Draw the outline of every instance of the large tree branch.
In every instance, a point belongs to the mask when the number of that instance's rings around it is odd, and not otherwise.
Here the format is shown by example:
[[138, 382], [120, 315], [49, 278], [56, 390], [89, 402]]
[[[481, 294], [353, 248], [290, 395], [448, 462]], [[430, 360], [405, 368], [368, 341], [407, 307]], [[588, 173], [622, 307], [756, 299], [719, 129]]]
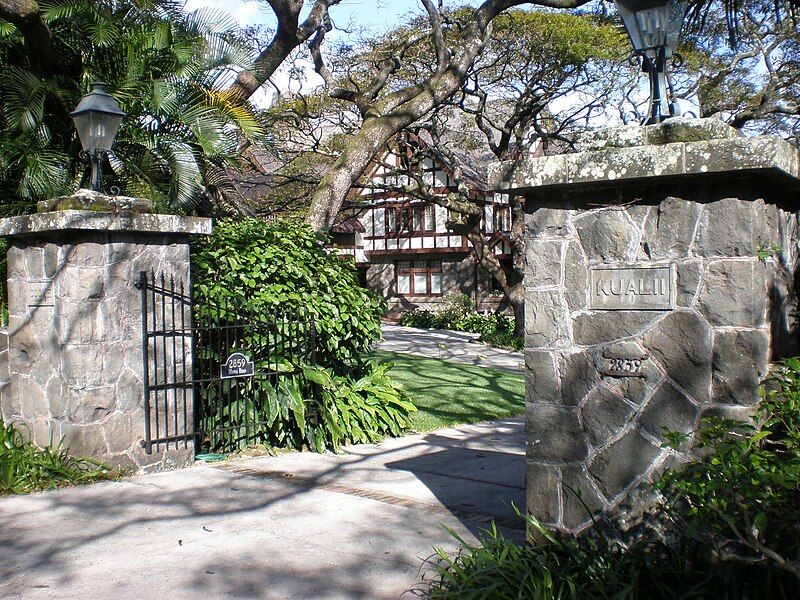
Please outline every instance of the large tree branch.
[[341, 2], [341, 0], [315, 0], [309, 15], [301, 24], [299, 18], [304, 0], [266, 0], [277, 17], [278, 23], [274, 37], [255, 60], [253, 68], [239, 73], [236, 80], [228, 91], [232, 98], [242, 100], [250, 97], [272, 76], [295, 48], [307, 41], [322, 27], [329, 27], [329, 8]]

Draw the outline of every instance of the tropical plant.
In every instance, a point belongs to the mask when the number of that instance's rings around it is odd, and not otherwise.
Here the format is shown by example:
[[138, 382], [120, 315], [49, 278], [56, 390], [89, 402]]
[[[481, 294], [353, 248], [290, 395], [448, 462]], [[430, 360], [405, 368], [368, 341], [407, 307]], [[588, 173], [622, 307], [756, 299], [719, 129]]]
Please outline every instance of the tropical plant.
[[[386, 435], [398, 435], [408, 427], [408, 414], [416, 409], [387, 378], [388, 365], [378, 366], [364, 357], [380, 334], [380, 318], [385, 308], [384, 301], [359, 285], [352, 261], [326, 251], [323, 241], [308, 226], [296, 221], [281, 220], [270, 224], [254, 219], [220, 221], [210, 239], [198, 243], [193, 252], [195, 320], [198, 327], [220, 322], [251, 322], [236, 339], [237, 348], [248, 349], [256, 362], [256, 370], [275, 374], [267, 377], [259, 376], [225, 384], [238, 387], [235, 394], [225, 389], [212, 405], [218, 408], [203, 418], [202, 429], [210, 434], [207, 442], [212, 450], [233, 450], [254, 442], [270, 446], [336, 450], [344, 443], [374, 441]], [[313, 319], [316, 344], [313, 362], [301, 346], [309, 335], [308, 321]], [[201, 360], [209, 358], [217, 365], [225, 357], [213, 355], [214, 347], [199, 340], [197, 351]], [[303, 315], [301, 321], [279, 315]]]
[[0, 496], [4, 493], [14, 493], [19, 494], [61, 487], [67, 485], [88, 483], [100, 479], [112, 478], [116, 475], [101, 464], [94, 461], [70, 456], [60, 442], [52, 447], [41, 448], [26, 439], [22, 431], [13, 428], [13, 426], [0, 424]]
[[349, 374], [360, 378], [360, 369], [364, 364], [362, 357], [380, 336], [380, 319], [385, 309], [385, 301], [358, 284], [357, 274], [352, 262], [326, 250], [323, 240], [307, 226], [297, 221], [282, 220], [268, 223], [255, 219], [219, 220], [212, 236], [197, 243], [193, 249], [192, 266], [195, 279], [194, 291], [197, 305], [225, 303], [227, 299], [237, 299], [250, 313], [257, 314], [276, 309], [296, 311], [307, 308], [315, 321], [317, 332], [317, 362], [339, 375]]
[[105, 186], [117, 185], [123, 193], [150, 198], [163, 208], [184, 210], [209, 200], [225, 184], [224, 168], [236, 164], [238, 144], [243, 139], [259, 139], [263, 132], [249, 105], [225, 92], [232, 71], [249, 66], [249, 50], [236, 36], [235, 24], [220, 13], [204, 10], [184, 14], [181, 3], [170, 0], [57, 0], [40, 4], [36, 17], [48, 28], [50, 49], [47, 62], [39, 55], [46, 51], [30, 43], [18, 26], [0, 20], [0, 140], [0, 188], [5, 202], [24, 205], [76, 189], [86, 169], [78, 160], [80, 146], [69, 116], [91, 81], [105, 81], [126, 114], [106, 170]]

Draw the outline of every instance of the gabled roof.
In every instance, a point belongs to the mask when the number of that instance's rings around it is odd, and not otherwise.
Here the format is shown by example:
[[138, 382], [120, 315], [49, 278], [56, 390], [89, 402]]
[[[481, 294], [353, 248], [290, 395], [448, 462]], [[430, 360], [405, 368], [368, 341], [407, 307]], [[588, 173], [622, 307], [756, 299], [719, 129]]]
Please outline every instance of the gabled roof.
[[358, 217], [352, 216], [334, 224], [329, 231], [332, 233], [365, 233], [366, 229]]

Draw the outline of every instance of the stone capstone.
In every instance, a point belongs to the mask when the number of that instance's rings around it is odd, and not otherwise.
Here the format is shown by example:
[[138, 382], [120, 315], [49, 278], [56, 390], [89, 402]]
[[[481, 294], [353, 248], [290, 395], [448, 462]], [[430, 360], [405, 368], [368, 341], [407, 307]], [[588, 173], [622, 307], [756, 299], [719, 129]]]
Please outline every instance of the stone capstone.
[[68, 210], [83, 210], [118, 213], [125, 212], [132, 212], [145, 213], [152, 212], [152, 203], [148, 199], [124, 196], [109, 196], [102, 192], [85, 189], [80, 189], [73, 194], [40, 201], [38, 202], [37, 211], [41, 213]]

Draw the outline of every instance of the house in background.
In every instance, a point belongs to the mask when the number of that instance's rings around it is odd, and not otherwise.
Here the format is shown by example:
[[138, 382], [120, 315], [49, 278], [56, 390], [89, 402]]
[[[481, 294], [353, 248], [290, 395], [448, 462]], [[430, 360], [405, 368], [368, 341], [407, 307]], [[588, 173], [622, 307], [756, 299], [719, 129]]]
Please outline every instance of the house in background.
[[[470, 243], [464, 235], [457, 234], [447, 227], [449, 216], [447, 208], [388, 190], [409, 184], [408, 177], [399, 173], [409, 170], [411, 152], [423, 155], [423, 160], [415, 160], [426, 184], [433, 187], [435, 195], [444, 196], [455, 187], [452, 170], [445, 156], [413, 134], [404, 134], [391, 149], [373, 163], [365, 178], [373, 184], [351, 190], [345, 209], [331, 231], [333, 244], [343, 253], [354, 257], [362, 285], [387, 299], [389, 317], [417, 308], [437, 309], [448, 295], [461, 293], [471, 297], [476, 310], [496, 312], [507, 309], [507, 301], [489, 273], [479, 266], [472, 253]], [[485, 177], [486, 167], [494, 155], [461, 151], [457, 157], [462, 173], [462, 181], [468, 185], [470, 196], [484, 205], [482, 229], [499, 260], [511, 260], [507, 234], [512, 223], [507, 195], [488, 191]]]

